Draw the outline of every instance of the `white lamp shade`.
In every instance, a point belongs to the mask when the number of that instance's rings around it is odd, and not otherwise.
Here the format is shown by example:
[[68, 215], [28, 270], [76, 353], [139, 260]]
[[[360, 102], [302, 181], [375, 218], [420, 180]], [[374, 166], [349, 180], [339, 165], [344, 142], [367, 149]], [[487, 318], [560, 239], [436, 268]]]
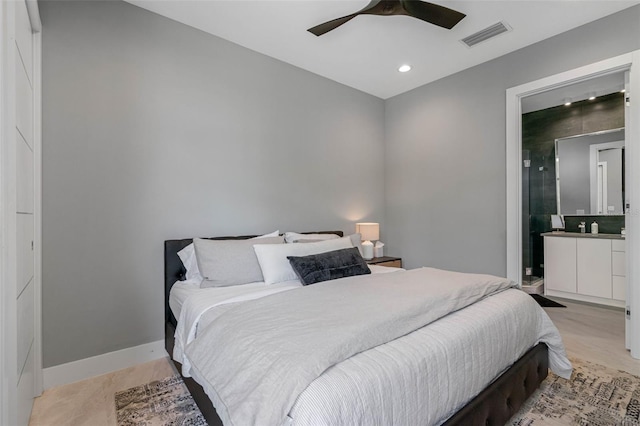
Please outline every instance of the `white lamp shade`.
[[363, 241], [379, 240], [379, 223], [356, 223], [356, 232], [361, 234]]

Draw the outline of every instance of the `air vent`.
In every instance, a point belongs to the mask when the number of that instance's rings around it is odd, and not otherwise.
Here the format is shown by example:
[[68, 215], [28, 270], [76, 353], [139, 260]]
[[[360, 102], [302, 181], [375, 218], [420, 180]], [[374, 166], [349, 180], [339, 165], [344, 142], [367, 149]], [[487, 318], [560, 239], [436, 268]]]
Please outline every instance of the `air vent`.
[[494, 37], [500, 34], [510, 31], [512, 29], [505, 22], [500, 22], [493, 25], [460, 40], [469, 47], [470, 47]]

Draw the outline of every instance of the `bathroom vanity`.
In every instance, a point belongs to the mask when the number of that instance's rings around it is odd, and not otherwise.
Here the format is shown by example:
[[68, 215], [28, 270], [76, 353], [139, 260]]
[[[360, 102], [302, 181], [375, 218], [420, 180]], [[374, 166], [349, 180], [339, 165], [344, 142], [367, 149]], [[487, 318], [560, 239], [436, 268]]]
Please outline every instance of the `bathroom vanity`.
[[618, 307], [625, 307], [626, 293], [626, 265], [625, 240], [623, 235], [617, 234], [600, 234], [561, 232], [551, 232], [542, 234], [544, 238], [544, 293], [549, 296], [553, 296]]

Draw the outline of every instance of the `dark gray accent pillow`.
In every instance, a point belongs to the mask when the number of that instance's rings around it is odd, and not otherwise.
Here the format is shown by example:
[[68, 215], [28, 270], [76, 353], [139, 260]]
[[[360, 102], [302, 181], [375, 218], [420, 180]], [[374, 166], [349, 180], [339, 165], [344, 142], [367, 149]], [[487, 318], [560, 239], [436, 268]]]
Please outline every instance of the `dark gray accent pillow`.
[[288, 259], [293, 269], [299, 277], [303, 285], [307, 285], [329, 280], [358, 275], [370, 274], [371, 272], [367, 264], [360, 254], [357, 248], [354, 247], [301, 257], [295, 256], [287, 256]]

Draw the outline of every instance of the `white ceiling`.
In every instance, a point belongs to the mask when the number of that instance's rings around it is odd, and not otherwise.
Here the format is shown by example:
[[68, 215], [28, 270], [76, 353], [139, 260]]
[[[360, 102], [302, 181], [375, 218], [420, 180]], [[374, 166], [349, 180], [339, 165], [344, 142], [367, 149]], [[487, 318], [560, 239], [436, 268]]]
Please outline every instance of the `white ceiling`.
[[625, 72], [622, 71], [590, 79], [544, 92], [523, 98], [521, 103], [522, 113], [537, 111], [548, 108], [563, 105], [567, 99], [571, 102], [583, 101], [591, 96], [597, 97], [617, 92], [625, 88]]
[[[355, 12], [368, 4], [369, 0], [126, 0], [130, 3], [207, 32], [240, 45], [384, 99], [388, 98], [600, 18], [640, 3], [640, 0], [632, 1], [603, 0], [597, 1], [578, 0], [506, 1], [439, 1], [435, 2], [468, 15], [450, 31], [407, 16], [360, 16], [319, 38], [305, 30], [320, 23]], [[470, 48], [458, 40], [500, 21], [506, 22], [513, 30]], [[398, 73], [397, 68], [406, 62], [414, 68], [408, 73]]]

